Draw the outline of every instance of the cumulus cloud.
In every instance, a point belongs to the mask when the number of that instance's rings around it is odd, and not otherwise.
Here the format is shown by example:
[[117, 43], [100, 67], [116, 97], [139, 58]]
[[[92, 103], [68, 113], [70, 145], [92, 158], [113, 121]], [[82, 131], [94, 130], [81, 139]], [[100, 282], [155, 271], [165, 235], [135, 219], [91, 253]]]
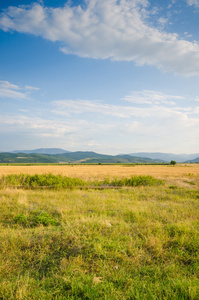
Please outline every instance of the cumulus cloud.
[[[34, 2], [31, 6], [10, 7], [0, 15], [0, 27], [5, 31], [17, 31], [23, 33], [28, 33], [40, 36], [53, 42], [58, 41], [63, 45], [59, 49], [66, 54], [74, 54], [83, 57], [87, 57], [101, 59], [110, 59], [118, 61], [133, 61], [140, 65], [146, 64], [155, 66], [166, 71], [170, 71], [187, 76], [194, 75], [199, 75], [199, 47], [198, 43], [179, 39], [176, 33], [170, 33], [154, 27], [149, 23], [148, 18], [150, 14], [150, 8], [149, 1], [145, 0], [85, 0], [82, 6], [69, 6], [67, 3], [64, 7], [58, 8], [49, 8]], [[189, 3], [197, 1], [189, 0]]]
[[38, 88], [29, 86], [24, 87], [26, 88], [21, 88], [17, 85], [11, 83], [7, 81], [0, 81], [0, 98], [9, 98], [16, 99], [20, 100], [20, 99], [24, 100], [25, 99], [29, 99], [29, 92], [33, 90], [38, 90]]

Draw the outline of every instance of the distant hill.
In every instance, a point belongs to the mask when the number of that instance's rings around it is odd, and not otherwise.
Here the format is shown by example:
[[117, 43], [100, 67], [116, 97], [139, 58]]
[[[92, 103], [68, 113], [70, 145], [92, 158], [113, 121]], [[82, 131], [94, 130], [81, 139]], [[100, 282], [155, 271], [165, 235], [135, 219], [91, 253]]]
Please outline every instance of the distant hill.
[[126, 164], [131, 163], [160, 163], [164, 162], [167, 163], [174, 159], [177, 162], [189, 162], [194, 163], [199, 162], [199, 154], [183, 154], [161, 153], [160, 152], [154, 153], [142, 152], [138, 153], [115, 155], [110, 155], [100, 154], [90, 151], [81, 151], [71, 152], [58, 148], [39, 148], [41, 149], [29, 150], [16, 150], [12, 152], [4, 152], [0, 153], [0, 163], [84, 163], [115, 163], [122, 163]]
[[127, 155], [120, 156], [116, 155], [116, 156], [100, 154], [93, 152], [85, 152], [77, 151], [79, 152], [76, 152], [66, 153], [61, 156], [64, 157], [70, 161], [70, 162], [81, 163], [156, 163], [160, 162], [158, 160], [146, 159], [142, 158], [134, 157]]
[[0, 163], [56, 163], [56, 159], [54, 159], [49, 156], [42, 154], [35, 154], [17, 153], [0, 153]]
[[199, 163], [199, 157], [195, 158], [196, 159], [186, 161], [185, 163]]
[[164, 161], [165, 162], [171, 162], [169, 161], [174, 160], [177, 162], [184, 162], [190, 160], [192, 160], [198, 157], [199, 157], [199, 153], [193, 154], [178, 154], [166, 153], [156, 152], [152, 153], [148, 152], [139, 152], [137, 153], [132, 153], [128, 155], [133, 156], [134, 156], [138, 157], [155, 159]]
[[14, 153], [20, 153], [33, 154], [31, 153], [40, 154], [58, 154], [69, 153], [69, 151], [58, 148], [39, 148], [41, 149], [29, 150], [15, 150], [11, 152]]
[[128, 155], [116, 155], [116, 156], [100, 154], [93, 152], [88, 152], [78, 151], [76, 152], [71, 152], [59, 154], [43, 154], [33, 153], [29, 154], [25, 153], [0, 153], [0, 163], [126, 163], [124, 164], [133, 163], [159, 163], [160, 161], [147, 158], [141, 158], [135, 157]]

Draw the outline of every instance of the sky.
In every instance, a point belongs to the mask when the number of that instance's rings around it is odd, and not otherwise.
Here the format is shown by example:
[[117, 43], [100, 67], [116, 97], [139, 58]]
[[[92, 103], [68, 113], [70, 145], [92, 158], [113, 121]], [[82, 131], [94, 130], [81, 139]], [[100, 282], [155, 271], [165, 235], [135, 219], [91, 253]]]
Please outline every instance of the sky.
[[46, 0], [34, 1], [0, 0], [0, 151], [25, 150], [40, 148], [60, 148], [70, 151], [93, 151], [106, 154], [115, 154], [141, 152], [189, 153], [199, 153], [199, 0], [75, 0]]

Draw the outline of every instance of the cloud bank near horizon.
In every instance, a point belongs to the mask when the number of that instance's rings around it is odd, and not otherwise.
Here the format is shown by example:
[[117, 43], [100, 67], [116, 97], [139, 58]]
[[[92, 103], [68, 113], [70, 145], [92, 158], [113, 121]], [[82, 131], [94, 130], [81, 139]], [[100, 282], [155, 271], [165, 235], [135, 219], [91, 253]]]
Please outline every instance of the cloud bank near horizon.
[[[42, 108], [38, 108], [30, 102], [30, 112], [24, 112], [20, 110], [20, 103], [17, 111], [13, 114], [0, 115], [0, 131], [2, 137], [13, 135], [13, 142], [17, 145], [21, 143], [21, 139], [24, 139], [24, 134], [29, 140], [30, 146], [34, 147], [34, 141], [41, 141], [51, 145], [53, 138], [57, 144], [70, 150], [79, 149], [89, 149], [94, 146], [95, 151], [106, 152], [124, 152], [129, 146], [129, 140], [131, 136], [136, 143], [136, 149], [143, 149], [143, 143], [147, 145], [147, 149], [153, 151], [157, 150], [157, 143], [160, 143], [159, 150], [162, 151], [169, 145], [171, 151], [176, 149], [176, 143], [180, 145], [177, 149], [181, 149], [183, 143], [184, 151], [189, 152], [190, 144], [197, 153], [197, 147], [199, 131], [199, 107], [197, 98], [189, 98], [179, 95], [175, 95], [167, 94], [159, 91], [142, 90], [138, 91], [134, 91], [120, 100], [120, 104], [108, 104], [103, 101], [78, 99], [80, 100], [55, 100], [46, 105]], [[20, 87], [5, 81], [1, 84], [15, 89]]]
[[[53, 42], [60, 42], [60, 50], [66, 54], [73, 54], [82, 57], [97, 59], [110, 59], [116, 61], [130, 61], [134, 62], [138, 65], [144, 65], [155, 66], [159, 69], [171, 72], [185, 76], [199, 75], [199, 44], [195, 41], [191, 42], [180, 38], [176, 33], [169, 33], [160, 28], [154, 27], [150, 21], [150, 16], [153, 13], [149, 1], [145, 0], [86, 0], [82, 6], [71, 6], [66, 3], [64, 7], [54, 8], [46, 7], [38, 3], [34, 3], [29, 6], [15, 6], [9, 7], [0, 14], [0, 28], [5, 31], [14, 31], [31, 34], [42, 37]], [[188, 5], [197, 7], [199, 3], [197, 0], [187, 0]]]

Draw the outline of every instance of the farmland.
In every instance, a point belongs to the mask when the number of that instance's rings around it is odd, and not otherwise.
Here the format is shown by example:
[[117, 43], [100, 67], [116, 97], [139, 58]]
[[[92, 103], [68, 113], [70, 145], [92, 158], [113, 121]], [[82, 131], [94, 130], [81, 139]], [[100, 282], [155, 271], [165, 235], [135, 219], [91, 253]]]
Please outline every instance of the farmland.
[[174, 166], [138, 165], [114, 165], [26, 166], [0, 166], [0, 177], [9, 175], [22, 174], [50, 174], [91, 181], [94, 180], [101, 181], [106, 178], [119, 179], [149, 175], [156, 179], [161, 180], [158, 185], [150, 184], [127, 188], [95, 190], [91, 189], [81, 190], [79, 188], [54, 190], [44, 189], [17, 189], [4, 186], [0, 192], [0, 299], [137, 299], [199, 299], [199, 165], [179, 165]]
[[191, 175], [195, 176], [199, 175], [199, 164], [177, 164], [176, 166], [166, 165], [74, 165], [21, 165], [19, 166], [10, 164], [12, 165], [0, 165], [0, 175], [17, 174], [23, 173], [24, 174], [36, 174], [52, 173], [56, 175], [59, 174], [71, 177], [76, 177], [84, 179], [89, 178], [95, 178], [102, 179], [107, 176], [114, 177], [127, 177], [132, 175], [149, 175], [154, 176], [160, 178], [175, 178], [186, 177], [187, 175]]

